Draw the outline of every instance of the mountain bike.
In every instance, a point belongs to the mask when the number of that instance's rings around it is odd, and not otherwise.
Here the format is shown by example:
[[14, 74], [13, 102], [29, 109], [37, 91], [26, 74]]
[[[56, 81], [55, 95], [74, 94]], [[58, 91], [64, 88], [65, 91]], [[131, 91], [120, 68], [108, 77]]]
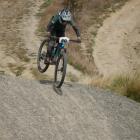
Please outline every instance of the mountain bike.
[[54, 83], [57, 88], [61, 88], [62, 85], [64, 81], [66, 73], [67, 65], [67, 46], [68, 46], [70, 42], [80, 43], [80, 42], [76, 40], [72, 40], [67, 37], [58, 37], [60, 38], [53, 36], [51, 37], [50, 38], [50, 39], [55, 41], [55, 43], [57, 39], [58, 41], [59, 42], [55, 44], [52, 50], [52, 51], [49, 63], [44, 63], [44, 62], [46, 58], [48, 42], [48, 39], [43, 40], [38, 51], [37, 64], [39, 72], [43, 73], [48, 69], [49, 65], [55, 65], [54, 82]]

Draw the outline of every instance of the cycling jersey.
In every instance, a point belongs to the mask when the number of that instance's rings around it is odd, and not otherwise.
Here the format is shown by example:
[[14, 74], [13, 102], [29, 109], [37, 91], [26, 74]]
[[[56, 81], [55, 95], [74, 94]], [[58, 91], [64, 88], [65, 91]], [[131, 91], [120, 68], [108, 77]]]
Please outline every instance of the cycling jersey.
[[61, 36], [65, 36], [65, 32], [66, 28], [67, 24], [69, 24], [72, 26], [78, 38], [79, 36], [80, 38], [80, 32], [78, 28], [75, 24], [73, 20], [72, 20], [68, 22], [67, 23], [66, 25], [64, 25], [60, 22], [60, 18], [61, 18], [59, 14], [56, 14], [56, 15], [52, 17], [47, 27], [47, 31], [51, 33], [51, 35], [55, 35], [59, 37]]

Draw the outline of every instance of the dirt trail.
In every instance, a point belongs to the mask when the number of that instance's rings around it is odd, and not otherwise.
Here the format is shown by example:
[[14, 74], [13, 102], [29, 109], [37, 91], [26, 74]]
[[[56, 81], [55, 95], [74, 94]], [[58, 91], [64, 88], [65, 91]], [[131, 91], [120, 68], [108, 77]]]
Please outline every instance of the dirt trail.
[[[36, 61], [37, 53], [39, 46], [41, 42], [41, 38], [40, 38], [36, 35], [36, 31], [38, 27], [39, 20], [39, 16], [36, 16], [39, 11], [40, 5], [45, 1], [41, 0], [27, 0], [23, 1], [13, 0], [12, 1], [8, 0], [0, 0], [0, 29], [1, 27], [0, 34], [0, 57], [1, 61], [0, 66], [0, 73], [2, 73], [9, 74], [15, 76], [20, 76], [25, 77], [29, 79], [39, 79], [43, 78], [48, 79], [52, 79], [54, 74], [54, 67], [49, 67], [48, 71], [44, 74], [40, 74], [37, 69]], [[82, 76], [83, 74], [75, 69], [71, 66], [68, 65], [67, 80], [79, 81], [79, 78], [81, 83], [85, 78], [86, 77], [81, 78]], [[9, 9], [7, 10], [5, 12], [5, 9]]]
[[46, 81], [42, 81], [28, 80], [4, 76], [0, 76], [0, 139], [3, 140], [69, 140], [132, 140], [139, 140], [140, 138], [139, 132], [140, 132], [140, 104], [130, 100], [125, 97], [119, 96], [108, 92], [93, 88], [90, 88], [76, 84], [72, 84], [68, 83], [64, 84], [62, 90], [57, 90], [52, 88], [52, 84]]
[[95, 62], [101, 74], [105, 76], [116, 75], [116, 74], [133, 72], [140, 71], [140, 1], [138, 0], [130, 0], [122, 9], [115, 13], [112, 13], [111, 17], [105, 20], [103, 25], [98, 32], [97, 36], [94, 50], [94, 54]]

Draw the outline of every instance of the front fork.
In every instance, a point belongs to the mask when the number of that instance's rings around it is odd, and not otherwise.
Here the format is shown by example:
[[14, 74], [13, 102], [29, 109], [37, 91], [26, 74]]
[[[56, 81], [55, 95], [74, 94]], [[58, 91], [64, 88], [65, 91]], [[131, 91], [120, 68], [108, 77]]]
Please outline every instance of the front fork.
[[64, 48], [64, 44], [63, 43], [59, 43], [58, 45], [57, 43], [57, 46], [53, 48], [52, 55], [52, 59], [58, 60], [57, 59], [61, 56], [62, 56], [63, 53], [66, 53], [66, 48]]

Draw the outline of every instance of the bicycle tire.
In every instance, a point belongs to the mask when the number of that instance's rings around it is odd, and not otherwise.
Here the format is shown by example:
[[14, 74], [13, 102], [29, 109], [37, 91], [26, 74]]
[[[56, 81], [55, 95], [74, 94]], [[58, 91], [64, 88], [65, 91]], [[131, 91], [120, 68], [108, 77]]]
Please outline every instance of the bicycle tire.
[[[55, 66], [55, 74], [54, 79], [55, 87], [60, 88], [61, 88], [61, 87], [64, 82], [65, 77], [66, 73], [67, 63], [67, 56], [65, 51], [64, 50], [58, 59], [57, 62]], [[63, 68], [61, 80], [58, 81], [58, 76], [57, 78], [58, 74], [58, 68], [61, 58], [63, 61]]]
[[47, 40], [43, 40], [39, 48], [38, 52], [37, 61], [37, 65], [39, 72], [43, 73], [48, 69], [49, 65], [49, 63], [47, 64], [44, 63], [45, 59], [46, 56], [44, 56], [44, 61], [43, 59], [44, 67], [45, 68], [42, 68], [40, 63], [41, 57], [43, 57], [42, 55], [44, 54], [41, 54], [44, 47], [46, 47], [45, 50], [46, 48], [46, 52], [44, 53], [47, 53], [47, 48], [45, 45], [47, 42]]

